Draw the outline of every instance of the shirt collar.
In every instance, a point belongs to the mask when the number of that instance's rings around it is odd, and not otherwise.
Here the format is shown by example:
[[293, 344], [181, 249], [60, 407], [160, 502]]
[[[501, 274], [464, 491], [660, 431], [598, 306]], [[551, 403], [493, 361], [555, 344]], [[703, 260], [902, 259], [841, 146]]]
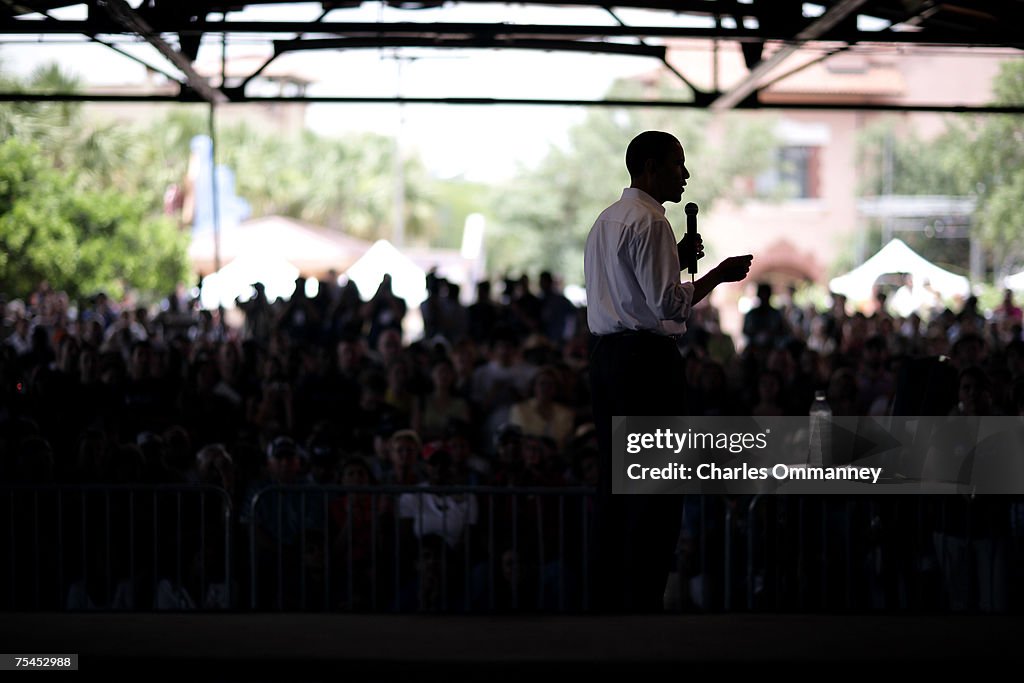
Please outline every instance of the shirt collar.
[[644, 202], [650, 205], [664, 215], [666, 211], [665, 207], [650, 195], [641, 189], [629, 187], [624, 189], [621, 199], [636, 199]]

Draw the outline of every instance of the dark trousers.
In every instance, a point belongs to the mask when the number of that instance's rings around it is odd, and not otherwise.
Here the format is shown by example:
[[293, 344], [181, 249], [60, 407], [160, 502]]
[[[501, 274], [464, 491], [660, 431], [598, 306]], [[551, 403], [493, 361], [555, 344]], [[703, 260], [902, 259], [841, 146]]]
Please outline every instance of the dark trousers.
[[682, 497], [671, 495], [611, 495], [612, 479], [620, 474], [612, 470], [612, 416], [677, 416], [685, 413], [683, 360], [673, 339], [648, 333], [628, 333], [598, 338], [593, 350], [590, 369], [593, 407], [600, 452], [600, 480], [595, 521], [596, 529], [595, 604], [599, 609], [612, 612], [656, 612], [662, 610], [662, 598], [678, 538], [682, 508]]

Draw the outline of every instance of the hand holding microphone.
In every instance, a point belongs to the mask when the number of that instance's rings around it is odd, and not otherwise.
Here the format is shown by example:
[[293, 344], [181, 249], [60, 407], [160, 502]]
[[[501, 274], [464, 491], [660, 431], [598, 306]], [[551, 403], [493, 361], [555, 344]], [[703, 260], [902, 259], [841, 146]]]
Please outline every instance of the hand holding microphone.
[[[687, 221], [686, 232], [683, 238], [678, 244], [678, 251], [680, 266], [686, 265], [688, 271], [691, 275], [691, 282], [697, 270], [697, 259], [704, 257], [703, 242], [701, 236], [696, 230], [697, 205], [691, 202], [685, 205], [684, 209]], [[721, 283], [742, 281], [748, 275], [752, 262], [753, 256], [749, 254], [727, 258], [712, 270], [709, 277], [716, 282], [711, 287]]]
[[678, 244], [677, 250], [681, 267], [686, 267], [692, 277], [697, 271], [697, 260], [704, 256], [703, 244], [702, 239], [696, 229], [696, 218], [698, 211], [698, 206], [691, 202], [685, 205], [684, 210], [686, 217], [686, 232], [683, 238]]

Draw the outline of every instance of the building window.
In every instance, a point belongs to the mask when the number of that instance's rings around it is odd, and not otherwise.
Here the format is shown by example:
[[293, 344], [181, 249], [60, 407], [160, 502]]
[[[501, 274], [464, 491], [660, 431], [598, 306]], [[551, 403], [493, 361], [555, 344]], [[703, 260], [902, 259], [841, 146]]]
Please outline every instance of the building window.
[[761, 197], [783, 199], [807, 199], [820, 197], [819, 163], [820, 147], [812, 146], [783, 146], [777, 149], [776, 162], [772, 168], [759, 176], [755, 182], [755, 193]]

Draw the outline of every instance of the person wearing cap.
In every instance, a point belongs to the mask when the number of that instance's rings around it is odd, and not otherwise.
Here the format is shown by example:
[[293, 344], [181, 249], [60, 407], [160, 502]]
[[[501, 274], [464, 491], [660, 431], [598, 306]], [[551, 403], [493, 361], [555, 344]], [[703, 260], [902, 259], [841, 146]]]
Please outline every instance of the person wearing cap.
[[[305, 453], [289, 436], [277, 436], [266, 446], [266, 478], [253, 484], [249, 489], [240, 516], [242, 526], [253, 525], [257, 552], [257, 581], [260, 605], [292, 609], [301, 609], [298, 578], [305, 565], [316, 553], [309, 553], [311, 540], [322, 534], [325, 515], [323, 496], [318, 492], [302, 490], [310, 481], [303, 474]], [[302, 538], [306, 538], [306, 555], [302, 554]], [[282, 588], [280, 597], [277, 590], [279, 581]], [[284, 601], [277, 604], [278, 596]]]
[[[306, 455], [289, 436], [277, 436], [266, 446], [265, 477], [251, 485], [246, 493], [246, 502], [241, 511], [243, 524], [251, 522], [252, 502], [262, 490], [306, 485], [310, 483], [304, 472]], [[267, 532], [274, 540], [280, 535], [286, 544], [296, 539], [303, 521], [298, 512], [302, 493], [292, 496], [278, 492], [271, 496], [262, 495], [257, 507], [255, 517], [260, 529]], [[316, 506], [316, 496], [308, 496], [305, 523], [315, 525], [321, 520], [308, 512]], [[294, 505], [294, 510], [285, 510], [282, 526], [278, 529], [278, 514], [274, 500], [282, 500], [286, 508]]]
[[294, 440], [286, 436], [276, 438], [270, 445], [267, 462], [268, 472], [277, 484], [286, 485], [308, 483], [303, 477], [305, 466], [308, 455], [300, 449]]
[[612, 471], [612, 415], [682, 415], [685, 410], [683, 364], [675, 338], [684, 333], [691, 306], [706, 297], [718, 284], [744, 280], [752, 262], [751, 255], [729, 257], [695, 282], [680, 282], [681, 264], [703, 255], [699, 234], [693, 242], [685, 238], [678, 245], [662, 204], [680, 202], [689, 176], [682, 145], [672, 134], [650, 130], [637, 135], [627, 146], [625, 160], [631, 183], [618, 200], [599, 215], [586, 240], [584, 257], [588, 326], [595, 338], [590, 371], [594, 415], [599, 437], [601, 459], [597, 525], [599, 549], [597, 599], [610, 611], [659, 611], [681, 515], [677, 501], [646, 500], [646, 496], [624, 496], [622, 500], [612, 500], [612, 480], [625, 474]]
[[310, 483], [321, 485], [333, 485], [336, 481], [336, 472], [340, 457], [338, 450], [330, 437], [320, 433], [315, 433], [307, 440], [306, 451], [308, 455], [309, 468], [308, 477]]

